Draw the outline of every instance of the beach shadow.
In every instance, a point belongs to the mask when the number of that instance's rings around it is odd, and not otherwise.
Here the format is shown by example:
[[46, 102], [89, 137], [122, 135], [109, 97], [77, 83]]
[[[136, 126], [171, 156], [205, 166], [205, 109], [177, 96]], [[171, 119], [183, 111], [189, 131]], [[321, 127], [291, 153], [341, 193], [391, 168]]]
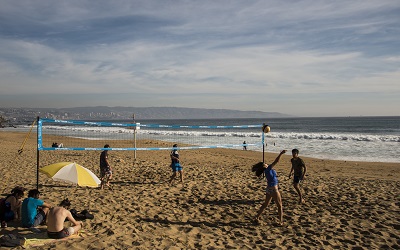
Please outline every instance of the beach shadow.
[[24, 235], [22, 236], [30, 235], [35, 234], [33, 235], [38, 235], [44, 232], [46, 232], [46, 226], [39, 226], [35, 228], [23, 228], [20, 221], [10, 221], [6, 223], [8, 225], [7, 229], [2, 229], [1, 234], [7, 234]]
[[[136, 185], [154, 185], [163, 184], [162, 182], [148, 181], [139, 182], [137, 181], [110, 181], [110, 184], [113, 185], [125, 186]], [[73, 185], [66, 185], [58, 184], [60, 185], [54, 184], [39, 184], [39, 189], [42, 188], [46, 187], [47, 188], [79, 188], [84, 189], [89, 188], [91, 187], [81, 187]], [[3, 196], [9, 195], [7, 194], [0, 194]]]
[[39, 184], [39, 188], [47, 187], [52, 188], [75, 188], [75, 186], [62, 185], [60, 184], [61, 185], [49, 184]]
[[250, 219], [247, 221], [232, 221], [228, 222], [216, 221], [212, 222], [206, 221], [194, 221], [188, 220], [187, 222], [175, 221], [171, 221], [167, 219], [156, 218], [150, 219], [152, 218], [144, 218], [138, 217], [138, 220], [145, 222], [152, 223], [158, 223], [166, 226], [169, 225], [189, 226], [196, 227], [205, 227], [203, 226], [214, 228], [222, 228], [227, 226], [235, 228], [245, 228], [249, 229], [254, 228], [254, 224]]
[[147, 185], [162, 184], [161, 182], [149, 181], [145, 181], [141, 182], [137, 181], [111, 181], [110, 184], [118, 184], [122, 186], [133, 185]]
[[62, 155], [66, 156], [83, 156], [83, 154], [77, 153], [67, 153]]
[[249, 205], [253, 205], [257, 203], [263, 202], [265, 200], [213, 200], [199, 199], [198, 202], [203, 204], [212, 205]]

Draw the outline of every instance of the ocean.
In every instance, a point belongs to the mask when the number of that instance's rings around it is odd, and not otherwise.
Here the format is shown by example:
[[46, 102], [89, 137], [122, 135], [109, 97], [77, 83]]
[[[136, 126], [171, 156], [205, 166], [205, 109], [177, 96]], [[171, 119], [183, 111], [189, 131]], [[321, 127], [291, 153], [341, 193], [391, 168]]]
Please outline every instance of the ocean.
[[[207, 119], [175, 120], [136, 120], [136, 122], [143, 124], [176, 125], [199, 126], [197, 125], [210, 126], [257, 125], [265, 123], [271, 127], [271, 132], [265, 135], [265, 152], [278, 152], [283, 149], [291, 150], [296, 147], [300, 152], [300, 156], [306, 156], [323, 159], [377, 162], [400, 162], [400, 117], [317, 117], [311, 118], [297, 117], [295, 118], [243, 119]], [[228, 144], [240, 144], [245, 140], [248, 144], [261, 142], [261, 128], [244, 129], [234, 132], [227, 130], [221, 130], [217, 132], [206, 132], [200, 128], [193, 132], [181, 131], [173, 132], [167, 128], [148, 128], [142, 127], [138, 132], [138, 136], [143, 135], [147, 138], [162, 139], [173, 142], [182, 142], [202, 144]], [[248, 150], [262, 151], [262, 145], [249, 146]], [[119, 123], [132, 123], [128, 120], [113, 121], [108, 122]], [[121, 132], [120, 128], [119, 130], [109, 133], [112, 136]], [[28, 126], [22, 129], [28, 130]], [[6, 129], [12, 131], [11, 127]]]
[[[377, 162], [400, 162], [400, 117], [324, 117], [302, 118], [295, 118], [246, 119], [174, 120], [149, 120], [137, 121], [143, 123], [154, 123], [171, 125], [175, 124], [186, 125], [215, 125], [219, 126], [234, 125], [268, 124], [271, 128], [271, 132], [265, 135], [266, 152], [278, 152], [283, 149], [290, 150], [294, 148], [299, 149], [301, 156], [306, 156], [323, 159]], [[244, 140], [248, 143], [253, 142], [252, 137], [242, 136], [235, 141]], [[249, 147], [249, 150], [255, 150], [259, 151], [263, 148], [253, 148]]]

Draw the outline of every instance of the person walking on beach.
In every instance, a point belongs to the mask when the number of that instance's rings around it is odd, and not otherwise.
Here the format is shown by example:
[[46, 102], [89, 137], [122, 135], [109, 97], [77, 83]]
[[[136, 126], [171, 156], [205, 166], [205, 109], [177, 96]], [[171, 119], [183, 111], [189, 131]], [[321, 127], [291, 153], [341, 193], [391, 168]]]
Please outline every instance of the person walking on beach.
[[[78, 233], [78, 231], [82, 228], [83, 222], [77, 222], [73, 217], [70, 211], [68, 210], [71, 204], [69, 200], [66, 199], [61, 202], [59, 206], [51, 208], [48, 214], [47, 230], [47, 234], [49, 238], [58, 239], [64, 238]], [[67, 218], [73, 225], [73, 226], [66, 228], [64, 227], [64, 223]]]
[[178, 171], [180, 175], [180, 180], [182, 184], [183, 182], [183, 168], [180, 163], [179, 154], [177, 149], [179, 145], [175, 144], [173, 146], [173, 149], [170, 154], [171, 162], [171, 166], [173, 173], [169, 181], [170, 185], [173, 182], [177, 174]]
[[243, 150], [247, 150], [247, 144], [245, 140], [243, 143]]
[[[104, 185], [106, 185], [109, 187], [110, 187], [110, 183], [109, 182], [112, 178], [112, 169], [109, 163], [108, 158], [108, 150], [105, 150], [101, 152], [100, 157], [100, 176], [101, 184], [100, 188], [103, 189], [104, 189]], [[103, 146], [105, 147], [103, 148], [107, 148], [111, 147], [107, 144]]]
[[267, 182], [266, 195], [264, 203], [263, 203], [254, 219], [256, 221], [254, 222], [259, 222], [260, 217], [263, 212], [269, 204], [271, 202], [272, 198], [276, 204], [278, 209], [279, 225], [283, 225], [283, 210], [282, 201], [280, 193], [278, 189], [278, 180], [276, 172], [273, 168], [274, 168], [276, 164], [280, 161], [281, 156], [286, 153], [286, 150], [282, 150], [276, 158], [273, 163], [272, 163], [268, 165], [264, 163], [261, 162], [257, 164], [262, 164]]
[[295, 189], [299, 197], [299, 201], [298, 203], [300, 204], [304, 202], [299, 184], [304, 178], [307, 169], [305, 164], [303, 160], [297, 155], [299, 155], [299, 151], [298, 149], [293, 149], [292, 152], [293, 159], [292, 157], [291, 162], [292, 166], [289, 175], [289, 180], [291, 177], [292, 172], [294, 172], [293, 182], [293, 186]]
[[52, 205], [43, 201], [39, 199], [40, 192], [36, 189], [33, 189], [28, 192], [28, 198], [24, 199], [22, 203], [21, 215], [22, 225], [27, 228], [34, 227], [46, 222], [46, 217]]

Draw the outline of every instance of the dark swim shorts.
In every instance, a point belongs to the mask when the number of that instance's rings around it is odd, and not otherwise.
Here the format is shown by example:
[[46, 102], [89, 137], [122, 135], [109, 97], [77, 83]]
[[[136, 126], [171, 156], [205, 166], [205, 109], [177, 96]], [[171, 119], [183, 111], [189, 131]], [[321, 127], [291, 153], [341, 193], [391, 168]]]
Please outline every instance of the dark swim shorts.
[[65, 228], [62, 230], [58, 232], [51, 232], [47, 231], [47, 234], [49, 238], [56, 239], [60, 239], [65, 238], [73, 234], [74, 233], [74, 229], [71, 227], [69, 228]]
[[300, 183], [302, 180], [303, 179], [299, 176], [294, 176], [293, 183]]

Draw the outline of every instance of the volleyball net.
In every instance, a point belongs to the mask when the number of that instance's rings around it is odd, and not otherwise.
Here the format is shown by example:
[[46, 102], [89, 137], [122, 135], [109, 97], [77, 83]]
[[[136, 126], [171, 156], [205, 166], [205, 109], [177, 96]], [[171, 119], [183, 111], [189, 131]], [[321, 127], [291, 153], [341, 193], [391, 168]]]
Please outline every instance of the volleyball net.
[[[84, 121], [76, 120], [62, 120], [42, 118], [37, 118], [37, 136], [38, 150], [48, 151], [53, 150], [131, 150], [135, 151], [146, 150], [171, 150], [173, 144], [178, 144], [179, 149], [231, 148], [236, 148], [241, 149], [245, 147], [252, 150], [261, 151], [264, 144], [264, 134], [261, 129], [264, 124], [240, 125], [179, 125], [147, 124], [133, 123], [105, 122]], [[111, 147], [103, 148], [107, 143]]]

